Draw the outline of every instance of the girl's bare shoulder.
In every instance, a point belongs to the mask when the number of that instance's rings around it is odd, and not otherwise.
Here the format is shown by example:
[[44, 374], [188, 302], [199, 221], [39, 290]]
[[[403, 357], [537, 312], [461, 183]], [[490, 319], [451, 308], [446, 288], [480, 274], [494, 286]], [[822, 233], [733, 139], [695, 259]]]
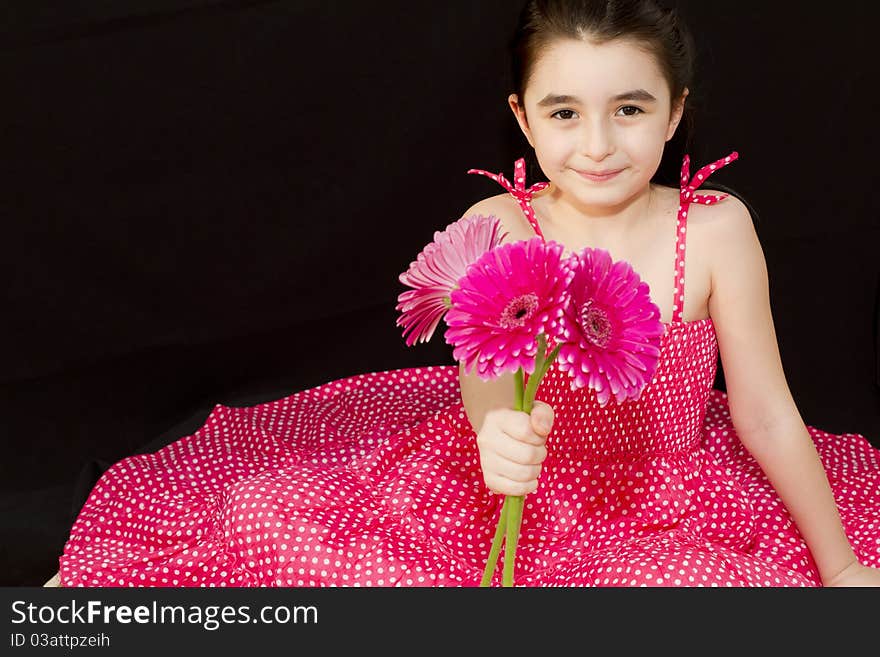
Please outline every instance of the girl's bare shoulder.
[[461, 217], [477, 214], [481, 214], [485, 216], [493, 215], [498, 218], [502, 226], [502, 232], [508, 233], [503, 242], [511, 242], [529, 239], [535, 235], [534, 231], [526, 219], [517, 201], [509, 193], [503, 193], [480, 200], [474, 204], [463, 213]]
[[707, 205], [693, 204], [689, 207], [688, 220], [688, 228], [694, 227], [701, 230], [714, 242], [723, 242], [723, 238], [730, 230], [749, 233], [755, 231], [754, 220], [748, 207], [741, 199], [734, 195], [709, 189], [700, 190], [707, 194], [719, 194], [723, 198], [718, 202]]
[[[751, 212], [743, 201], [731, 194], [726, 196], [719, 202], [708, 205], [694, 204], [689, 207], [688, 220], [688, 257], [702, 262], [710, 273], [712, 280], [716, 278], [719, 269], [729, 269], [729, 265], [725, 264], [729, 253], [739, 248], [761, 248]], [[704, 193], [713, 193], [714, 190], [708, 189]]]

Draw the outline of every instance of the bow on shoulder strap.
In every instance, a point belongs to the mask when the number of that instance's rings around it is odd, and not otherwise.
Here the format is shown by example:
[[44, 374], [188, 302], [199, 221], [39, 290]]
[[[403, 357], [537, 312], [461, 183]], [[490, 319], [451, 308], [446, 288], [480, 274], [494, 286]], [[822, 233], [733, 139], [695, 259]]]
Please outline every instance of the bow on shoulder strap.
[[550, 184], [546, 182], [538, 182], [527, 188], [525, 184], [525, 161], [523, 157], [515, 161], [514, 184], [510, 183], [502, 173], [493, 173], [479, 169], [470, 169], [467, 173], [487, 176], [500, 184], [517, 200], [527, 219], [537, 235], [543, 238], [543, 234], [538, 224], [536, 216], [530, 202], [534, 194], [546, 188]]

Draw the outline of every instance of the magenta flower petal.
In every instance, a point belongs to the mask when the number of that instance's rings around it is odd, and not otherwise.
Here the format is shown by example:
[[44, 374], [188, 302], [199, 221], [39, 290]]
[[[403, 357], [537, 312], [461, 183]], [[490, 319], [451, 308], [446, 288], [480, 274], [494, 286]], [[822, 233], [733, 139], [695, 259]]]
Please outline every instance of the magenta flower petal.
[[559, 369], [572, 375], [571, 386], [575, 389], [587, 386], [595, 391], [599, 404], [605, 406], [612, 398], [619, 402], [637, 399], [654, 374], [660, 354], [660, 341], [664, 332], [659, 309], [651, 300], [649, 288], [626, 261], [613, 262], [609, 253], [601, 249], [586, 248], [574, 257], [570, 267], [574, 272], [570, 290], [571, 297], [562, 319], [560, 333]]
[[501, 224], [497, 217], [474, 214], [464, 217], [451, 224], [443, 231], [435, 232], [433, 241], [429, 243], [399, 278], [402, 283], [414, 289], [399, 294], [396, 310], [400, 312], [396, 325], [404, 327], [403, 335], [406, 339], [407, 347], [430, 339], [449, 307], [449, 297], [457, 282], [465, 273], [469, 264], [500, 243], [504, 236], [501, 232]]
[[464, 362], [466, 370], [475, 370], [483, 380], [495, 379], [504, 372], [514, 372], [521, 368], [528, 374], [534, 373], [538, 346], [537, 339], [540, 334], [554, 335], [558, 332], [569, 296], [568, 286], [574, 274], [569, 265], [572, 260], [563, 258], [564, 246], [535, 237], [530, 240], [501, 245], [489, 251], [469, 266], [450, 296], [452, 306], [446, 315], [447, 329], [445, 333], [446, 342], [454, 347], [453, 358]]

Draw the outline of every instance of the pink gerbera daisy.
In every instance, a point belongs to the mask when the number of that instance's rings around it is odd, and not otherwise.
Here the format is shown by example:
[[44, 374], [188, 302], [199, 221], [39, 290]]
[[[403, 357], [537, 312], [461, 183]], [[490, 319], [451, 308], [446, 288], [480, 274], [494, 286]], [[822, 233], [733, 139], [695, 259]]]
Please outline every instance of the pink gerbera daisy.
[[568, 297], [568, 285], [573, 275], [567, 260], [562, 257], [564, 246], [555, 242], [546, 242], [540, 236], [528, 240], [501, 245], [486, 253], [470, 266], [451, 295], [452, 307], [446, 316], [448, 327], [445, 334], [446, 342], [454, 346], [453, 358], [465, 362], [465, 370], [474, 370], [484, 380], [496, 378], [505, 371], [534, 373], [539, 334], [556, 334]]
[[465, 274], [467, 266], [501, 242], [504, 236], [501, 232], [501, 223], [497, 217], [474, 214], [462, 218], [451, 224], [443, 231], [435, 232], [433, 241], [427, 245], [410, 265], [408, 270], [400, 275], [399, 280], [414, 289], [399, 294], [397, 309], [400, 313], [396, 324], [403, 327], [407, 346], [429, 340], [450, 305], [449, 297], [459, 278]]
[[599, 403], [604, 406], [613, 396], [617, 402], [639, 398], [643, 389], [652, 378], [660, 353], [660, 340], [664, 332], [659, 309], [651, 300], [649, 288], [626, 261], [614, 261], [606, 250], [587, 248], [572, 258], [575, 274], [570, 289], [571, 299], [562, 319], [563, 335], [559, 351], [559, 370], [570, 373], [572, 389], [588, 386], [596, 392]]

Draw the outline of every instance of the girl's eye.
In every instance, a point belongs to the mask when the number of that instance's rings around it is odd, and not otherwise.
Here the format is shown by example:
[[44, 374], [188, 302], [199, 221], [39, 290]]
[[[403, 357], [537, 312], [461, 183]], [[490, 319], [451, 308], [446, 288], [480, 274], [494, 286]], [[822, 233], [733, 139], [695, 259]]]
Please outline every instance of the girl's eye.
[[634, 106], [622, 106], [618, 111], [624, 116], [635, 116], [644, 112], [641, 108]]
[[559, 110], [550, 115], [551, 117], [558, 118], [561, 120], [570, 120], [575, 114], [574, 110], [564, 109], [563, 110]]

